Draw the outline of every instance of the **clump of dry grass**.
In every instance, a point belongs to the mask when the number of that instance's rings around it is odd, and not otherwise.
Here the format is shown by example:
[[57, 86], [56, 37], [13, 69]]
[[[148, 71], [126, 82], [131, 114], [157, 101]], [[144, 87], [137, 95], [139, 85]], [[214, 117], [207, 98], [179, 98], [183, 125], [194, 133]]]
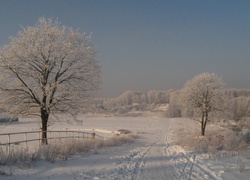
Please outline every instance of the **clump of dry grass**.
[[1, 166], [6, 165], [10, 165], [14, 164], [18, 165], [20, 164], [24, 165], [28, 165], [30, 164], [32, 160], [32, 156], [30, 156], [30, 154], [27, 148], [19, 147], [17, 147], [9, 149], [6, 147], [1, 147], [0, 150], [0, 164]]
[[48, 145], [39, 147], [35, 153], [34, 154], [35, 159], [40, 160], [50, 161], [52, 162], [56, 159], [61, 159], [66, 160], [71, 156], [75, 154], [83, 154], [89, 152], [95, 145], [98, 140], [82, 139], [65, 139], [63, 140], [56, 140], [50, 141], [50, 145], [49, 143]]
[[92, 150], [96, 150], [103, 147], [108, 146], [115, 146], [127, 143], [133, 142], [137, 135], [129, 134], [124, 135], [116, 136], [110, 138], [104, 139], [72, 139], [56, 140], [50, 141], [50, 144], [38, 147], [35, 151], [29, 151], [29, 149], [20, 147], [14, 146], [9, 149], [5, 147], [0, 147], [0, 166], [9, 165], [18, 165], [22, 166], [25, 165], [29, 166], [32, 162], [37, 161], [43, 160], [53, 162], [57, 159], [67, 160], [71, 156], [77, 154], [84, 154]]
[[84, 154], [88, 152], [93, 149], [96, 150], [103, 147], [110, 146], [115, 146], [120, 145], [126, 143], [130, 143], [134, 141], [134, 139], [138, 136], [136, 136], [132, 134], [128, 134], [128, 135], [115, 136], [110, 138], [104, 139], [75, 139], [57, 140], [51, 141], [49, 145], [45, 146], [41, 146], [36, 152], [35, 158], [36, 156], [38, 160], [54, 161], [56, 159], [61, 159], [66, 160], [71, 156], [75, 154]]
[[244, 132], [239, 132], [228, 129], [220, 129], [217, 128], [208, 130], [206, 136], [200, 136], [193, 132], [189, 132], [187, 131], [183, 133], [179, 136], [178, 144], [187, 148], [192, 151], [196, 151], [197, 152], [215, 154], [220, 151], [224, 150], [225, 151], [237, 151], [242, 150], [248, 147], [250, 142], [250, 131]]

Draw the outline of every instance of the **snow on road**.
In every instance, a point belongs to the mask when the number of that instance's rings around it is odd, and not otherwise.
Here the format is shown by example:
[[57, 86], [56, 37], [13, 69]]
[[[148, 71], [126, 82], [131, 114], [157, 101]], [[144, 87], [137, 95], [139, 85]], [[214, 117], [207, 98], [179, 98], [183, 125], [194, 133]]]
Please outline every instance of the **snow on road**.
[[115, 163], [117, 166], [114, 170], [110, 172], [105, 174], [99, 173], [85, 176], [84, 179], [88, 178], [105, 179], [132, 179], [136, 180], [147, 179], [220, 179], [215, 174], [208, 169], [208, 168], [198, 164], [192, 156], [190, 157], [186, 155], [184, 150], [180, 147], [175, 144], [176, 138], [173, 132], [173, 127], [174, 121], [170, 119], [155, 119], [147, 123], [149, 123], [146, 129], [146, 134], [143, 136], [146, 140], [138, 146], [132, 148], [129, 152], [119, 156], [114, 157]]
[[[119, 129], [127, 129], [139, 135], [139, 137], [133, 144], [127, 144], [117, 147], [108, 147], [95, 151], [91, 152], [84, 156], [75, 156], [66, 161], [59, 160], [54, 163], [44, 162], [37, 162], [32, 167], [24, 168], [17, 168], [13, 170], [13, 175], [9, 176], [0, 176], [1, 179], [17, 179], [21, 180], [36, 179], [56, 179], [95, 180], [150, 180], [155, 179], [159, 180], [190, 179], [230, 179], [228, 175], [223, 175], [221, 165], [219, 170], [213, 168], [216, 162], [211, 161], [207, 161], [209, 155], [203, 154], [199, 154], [185, 151], [182, 147], [176, 145], [177, 138], [175, 132], [178, 123], [185, 121], [184, 119], [178, 119], [156, 118], [151, 117], [135, 118], [110, 117], [108, 118], [87, 118], [83, 120], [82, 130], [87, 129], [97, 130], [100, 132], [113, 132]], [[79, 126], [73, 125], [68, 125], [61, 123], [56, 125], [56, 122], [50, 129], [62, 128], [73, 129], [79, 128]], [[247, 174], [243, 174], [240, 179], [247, 178]], [[8, 127], [3, 130], [7, 131]], [[18, 125], [14, 128], [18, 129]], [[9, 127], [13, 130], [13, 126]], [[21, 128], [25, 128], [23, 125]]]

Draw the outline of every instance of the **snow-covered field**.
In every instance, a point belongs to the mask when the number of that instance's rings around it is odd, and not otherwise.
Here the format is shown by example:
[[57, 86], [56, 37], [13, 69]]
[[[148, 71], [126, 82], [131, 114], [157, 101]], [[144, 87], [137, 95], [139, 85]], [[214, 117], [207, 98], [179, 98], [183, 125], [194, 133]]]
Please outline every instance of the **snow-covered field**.
[[[177, 134], [183, 129], [192, 131], [197, 127], [195, 122], [189, 119], [170, 119], [153, 116], [147, 117], [90, 117], [82, 116], [82, 122], [80, 125], [74, 122], [68, 123], [65, 121], [58, 121], [50, 124], [49, 130], [78, 130], [92, 132], [108, 137], [113, 136], [115, 131], [119, 129], [127, 129], [140, 136], [133, 143], [125, 144], [121, 146], [107, 147], [100, 149], [96, 151], [92, 151], [84, 155], [75, 155], [66, 161], [58, 160], [53, 163], [43, 161], [34, 163], [31, 167], [0, 167], [8, 171], [14, 172], [11, 176], [0, 175], [0, 179], [6, 180], [15, 179], [21, 180], [46, 179], [60, 180], [65, 179], [86, 180], [90, 179], [97, 180], [117, 180], [121, 179], [130, 180], [144, 180], [161, 179], [165, 180], [184, 179], [227, 179], [231, 180], [240, 179], [249, 179], [250, 175], [250, 149], [237, 153], [223, 153], [223, 156], [211, 155], [204, 153], [197, 153], [188, 151], [176, 144], [178, 138]], [[1, 133], [22, 131], [39, 130], [39, 124], [35, 119], [29, 118], [21, 118], [20, 121], [7, 126], [1, 129]]]

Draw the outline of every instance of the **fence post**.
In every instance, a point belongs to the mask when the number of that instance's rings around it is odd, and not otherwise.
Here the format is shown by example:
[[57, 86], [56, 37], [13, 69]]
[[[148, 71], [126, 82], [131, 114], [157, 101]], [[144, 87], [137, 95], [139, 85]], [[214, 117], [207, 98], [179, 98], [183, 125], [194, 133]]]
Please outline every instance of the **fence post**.
[[10, 154], [10, 134], [8, 134], [8, 154]]
[[91, 133], [91, 139], [95, 139], [95, 133]]
[[40, 132], [38, 132], [38, 137], [39, 141], [38, 139], [39, 144], [37, 145], [41, 146], [41, 141]]
[[25, 138], [26, 148], [27, 150], [27, 133], [25, 133]]

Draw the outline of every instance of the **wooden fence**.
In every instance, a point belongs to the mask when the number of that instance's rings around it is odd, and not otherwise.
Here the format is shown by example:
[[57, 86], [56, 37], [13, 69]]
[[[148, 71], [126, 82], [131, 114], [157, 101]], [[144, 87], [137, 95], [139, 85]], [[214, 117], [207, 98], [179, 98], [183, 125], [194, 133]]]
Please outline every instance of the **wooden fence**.
[[[15, 144], [13, 145], [18, 145], [22, 143], [25, 143], [25, 146], [28, 147], [28, 142], [33, 142], [37, 141], [39, 146], [40, 145], [42, 140], [41, 135], [42, 131], [26, 131], [28, 132], [24, 132], [6, 133], [2, 133], [0, 134], [0, 138], [1, 140], [0, 146], [9, 146]], [[103, 139], [105, 138], [94, 133], [91, 133], [79, 131], [47, 131], [47, 138], [48, 140], [55, 139], [75, 138], [85, 138], [92, 139], [99, 138]], [[4, 139], [4, 142], [1, 142], [3, 141]]]

